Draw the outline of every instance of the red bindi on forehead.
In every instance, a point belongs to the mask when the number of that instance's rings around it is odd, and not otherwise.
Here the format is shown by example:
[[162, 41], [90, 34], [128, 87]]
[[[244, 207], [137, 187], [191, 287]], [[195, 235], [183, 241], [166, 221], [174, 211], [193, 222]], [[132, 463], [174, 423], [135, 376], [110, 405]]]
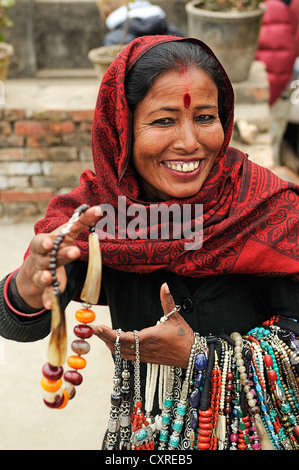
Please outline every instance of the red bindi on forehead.
[[184, 106], [187, 108], [189, 108], [191, 103], [191, 98], [189, 93], [185, 93], [184, 96], [183, 101], [184, 99]]
[[185, 90], [183, 100], [185, 108], [189, 108], [191, 104], [191, 97], [187, 90], [190, 88], [190, 77], [188, 72], [189, 72], [187, 68], [183, 68], [182, 72], [181, 70], [181, 75]]

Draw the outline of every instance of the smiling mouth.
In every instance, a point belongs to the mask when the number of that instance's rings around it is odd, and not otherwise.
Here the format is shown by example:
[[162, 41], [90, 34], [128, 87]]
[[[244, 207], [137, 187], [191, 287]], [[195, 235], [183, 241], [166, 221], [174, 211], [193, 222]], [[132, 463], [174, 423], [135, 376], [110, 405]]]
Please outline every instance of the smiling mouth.
[[163, 162], [165, 166], [166, 166], [171, 169], [182, 173], [189, 173], [194, 171], [198, 168], [200, 164], [200, 160], [196, 160], [196, 161], [180, 163], [178, 163], [167, 161]]

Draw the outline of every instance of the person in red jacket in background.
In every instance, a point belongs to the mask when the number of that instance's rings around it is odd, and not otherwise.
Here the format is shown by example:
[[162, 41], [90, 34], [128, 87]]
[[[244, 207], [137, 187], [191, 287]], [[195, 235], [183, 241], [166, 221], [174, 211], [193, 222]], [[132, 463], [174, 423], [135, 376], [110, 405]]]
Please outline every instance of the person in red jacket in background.
[[291, 104], [290, 95], [291, 91], [289, 84], [292, 78], [293, 70], [296, 58], [299, 57], [299, 0], [268, 0], [264, 2], [265, 10], [260, 34], [256, 59], [264, 62], [266, 66], [269, 82], [270, 91], [269, 102], [271, 109], [271, 135], [272, 139], [274, 163], [280, 165], [280, 148], [282, 139], [287, 125], [287, 120]]

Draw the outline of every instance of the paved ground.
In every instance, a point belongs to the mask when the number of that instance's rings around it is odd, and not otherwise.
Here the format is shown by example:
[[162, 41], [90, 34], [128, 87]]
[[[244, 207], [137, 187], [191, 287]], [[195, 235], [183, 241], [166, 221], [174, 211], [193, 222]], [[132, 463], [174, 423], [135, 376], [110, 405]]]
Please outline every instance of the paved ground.
[[[90, 339], [91, 350], [87, 357], [87, 366], [83, 373], [84, 381], [78, 389], [76, 397], [62, 410], [51, 410], [43, 404], [40, 384], [41, 376], [41, 369], [46, 359], [48, 339], [32, 343], [17, 343], [0, 338], [0, 450], [99, 450], [108, 419], [113, 370], [110, 353], [97, 337]], [[33, 235], [32, 222], [12, 225], [2, 225], [0, 220], [0, 278], [19, 266], [22, 261], [23, 254]], [[69, 338], [70, 343], [73, 337], [72, 328], [75, 323], [74, 314], [79, 303], [73, 302], [67, 310]], [[98, 306], [95, 310], [97, 315], [96, 322], [110, 324], [108, 309]]]

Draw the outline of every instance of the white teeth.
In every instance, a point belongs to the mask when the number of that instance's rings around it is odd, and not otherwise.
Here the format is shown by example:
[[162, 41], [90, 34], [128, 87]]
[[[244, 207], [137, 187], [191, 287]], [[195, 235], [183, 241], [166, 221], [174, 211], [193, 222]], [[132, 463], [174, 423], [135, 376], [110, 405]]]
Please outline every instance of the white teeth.
[[166, 160], [165, 165], [168, 167], [174, 170], [182, 172], [191, 172], [197, 169], [199, 165], [199, 159], [198, 161], [187, 163], [186, 162], [181, 165], [179, 162], [178, 164], [171, 162], [167, 162]]

